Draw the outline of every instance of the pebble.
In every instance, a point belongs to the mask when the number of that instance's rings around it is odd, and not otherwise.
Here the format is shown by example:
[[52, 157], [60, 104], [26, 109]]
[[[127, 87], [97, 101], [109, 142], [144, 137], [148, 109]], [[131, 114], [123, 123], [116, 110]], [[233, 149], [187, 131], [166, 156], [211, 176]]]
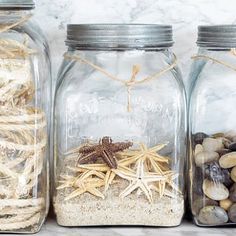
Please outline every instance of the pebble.
[[229, 194], [230, 192], [229, 196], [229, 199], [235, 203], [236, 203], [236, 183], [234, 183], [230, 189]]
[[232, 221], [234, 223], [236, 223], [236, 204], [233, 204], [230, 208], [228, 212], [228, 217], [229, 215], [230, 221]]
[[203, 208], [199, 211], [198, 219], [202, 224], [211, 225], [218, 225], [223, 224], [227, 222], [228, 222], [228, 216], [225, 210], [222, 208], [218, 206], [207, 206]]
[[232, 143], [231, 140], [230, 140], [226, 138], [221, 139], [223, 140], [223, 144], [226, 149], [229, 149], [229, 147]]
[[218, 153], [220, 157], [228, 153], [233, 152], [231, 150], [227, 149], [222, 149], [216, 152]]
[[193, 192], [196, 194], [201, 195], [205, 194], [203, 192], [202, 186], [204, 178], [203, 173], [204, 175], [202, 168], [196, 167], [194, 171], [194, 175], [193, 179], [194, 177]]
[[208, 198], [200, 196], [198, 196], [196, 200], [195, 199], [192, 205], [192, 212], [195, 216], [199, 214], [199, 212], [203, 207], [208, 206], [217, 206], [219, 205], [218, 202]]
[[220, 157], [219, 162], [219, 163], [221, 167], [226, 169], [231, 168], [235, 166], [236, 166], [236, 152], [232, 152], [227, 154], [226, 154]]
[[[203, 182], [203, 191], [206, 196], [211, 199], [214, 200], [218, 201], [226, 199], [229, 197], [229, 191], [225, 185], [221, 183], [216, 183], [207, 179], [206, 178]], [[230, 199], [232, 200], [231, 197]]]
[[208, 135], [202, 132], [199, 132], [194, 135], [194, 140], [195, 144], [202, 144], [203, 140], [208, 137]]
[[224, 149], [223, 140], [222, 138], [216, 138], [218, 139], [210, 138], [206, 138], [204, 139], [202, 144], [205, 151], [215, 152], [219, 150]]
[[231, 178], [235, 183], [236, 181], [236, 165], [231, 171]]
[[195, 156], [201, 152], [205, 151], [203, 150], [203, 146], [201, 144], [197, 144], [195, 147], [195, 151], [194, 152]]
[[226, 132], [224, 135], [225, 137], [231, 140], [233, 140], [234, 137], [236, 137], [236, 133], [235, 130], [233, 130]]
[[220, 207], [227, 211], [228, 211], [231, 206], [232, 206], [233, 202], [229, 199], [224, 199], [226, 200], [221, 200], [220, 203]]
[[201, 166], [206, 163], [214, 161], [217, 161], [219, 158], [219, 154], [217, 152], [203, 151], [204, 152], [200, 152], [196, 155], [195, 156], [195, 162], [196, 166], [200, 167]]
[[213, 138], [220, 138], [225, 136], [224, 133], [216, 133], [211, 136]]
[[213, 181], [214, 182], [224, 183], [226, 186], [230, 186], [233, 183], [231, 179], [229, 171], [226, 169], [222, 169], [217, 162], [212, 162], [204, 165], [204, 172], [206, 176], [208, 179]]
[[236, 151], [236, 142], [234, 142], [230, 144], [228, 148], [232, 151]]

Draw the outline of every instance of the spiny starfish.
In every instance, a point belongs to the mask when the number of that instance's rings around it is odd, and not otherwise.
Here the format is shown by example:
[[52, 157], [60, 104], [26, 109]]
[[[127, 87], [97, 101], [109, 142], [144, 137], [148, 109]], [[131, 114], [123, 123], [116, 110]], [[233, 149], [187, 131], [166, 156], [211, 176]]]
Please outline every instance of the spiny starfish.
[[122, 160], [119, 161], [119, 165], [126, 166], [128, 166], [135, 163], [139, 160], [143, 160], [147, 169], [151, 171], [151, 170], [157, 172], [155, 173], [163, 174], [163, 170], [164, 171], [168, 169], [164, 165], [169, 163], [169, 157], [165, 157], [158, 154], [158, 150], [159, 151], [164, 148], [167, 144], [160, 144], [156, 146], [149, 148], [144, 144], [140, 143], [139, 147], [141, 148], [137, 149], [132, 149], [123, 151], [118, 153]]
[[136, 172], [129, 168], [124, 166], [118, 167], [119, 168], [113, 170], [118, 176], [122, 178], [130, 181], [129, 185], [120, 195], [121, 198], [124, 198], [133, 192], [134, 190], [139, 189], [146, 195], [147, 199], [151, 202], [153, 201], [151, 187], [150, 189], [149, 183], [151, 183], [159, 181], [164, 180], [165, 177], [156, 173], [152, 172], [145, 172], [144, 162], [145, 161], [141, 160], [137, 162], [137, 168]]
[[104, 164], [89, 164], [85, 165], [78, 165], [76, 166], [78, 167], [74, 168], [69, 167], [69, 170], [70, 169], [77, 172], [84, 172], [86, 170], [92, 170], [101, 172], [105, 174], [105, 179], [104, 177], [105, 185], [105, 192], [107, 191], [109, 187], [112, 183], [116, 175], [108, 165]]
[[96, 162], [98, 158], [102, 158], [103, 161], [111, 168], [117, 168], [117, 162], [115, 157], [115, 153], [127, 149], [133, 145], [133, 143], [131, 142], [121, 142], [113, 143], [111, 138], [109, 137], [103, 137], [99, 142], [99, 144], [91, 145], [92, 144], [87, 145], [83, 145], [78, 151], [80, 153], [80, 157], [78, 163], [81, 164], [86, 164], [90, 162]]
[[61, 176], [64, 180], [59, 182], [63, 184], [56, 189], [62, 189], [70, 187], [77, 188], [77, 189], [70, 194], [65, 198], [66, 201], [71, 199], [82, 194], [86, 192], [88, 192], [93, 195], [101, 198], [104, 199], [105, 197], [97, 188], [104, 186], [105, 184], [104, 177], [105, 179], [105, 174], [102, 173], [94, 170], [88, 170], [76, 177], [72, 176]]

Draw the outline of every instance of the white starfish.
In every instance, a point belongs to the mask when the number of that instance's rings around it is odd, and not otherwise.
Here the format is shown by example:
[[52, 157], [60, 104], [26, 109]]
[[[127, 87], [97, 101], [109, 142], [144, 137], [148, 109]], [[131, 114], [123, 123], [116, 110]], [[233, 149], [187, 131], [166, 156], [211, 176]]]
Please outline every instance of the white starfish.
[[119, 167], [118, 165], [118, 169], [113, 170], [116, 174], [122, 178], [130, 181], [129, 185], [120, 195], [121, 198], [124, 198], [130, 194], [135, 190], [138, 189], [142, 190], [150, 202], [152, 202], [153, 201], [152, 194], [149, 184], [155, 182], [160, 181], [165, 179], [165, 177], [156, 173], [150, 172], [145, 172], [144, 163], [143, 159], [137, 162], [137, 168], [136, 172], [127, 167]]

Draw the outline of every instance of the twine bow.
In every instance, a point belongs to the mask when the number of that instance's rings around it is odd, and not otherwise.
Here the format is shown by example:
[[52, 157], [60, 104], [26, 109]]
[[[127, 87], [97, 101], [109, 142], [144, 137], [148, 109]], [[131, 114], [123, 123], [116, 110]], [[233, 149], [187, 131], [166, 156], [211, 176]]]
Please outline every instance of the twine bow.
[[140, 80], [136, 80], [136, 78], [138, 74], [141, 70], [141, 66], [139, 65], [134, 65], [132, 69], [131, 79], [127, 80], [123, 80], [111, 74], [107, 71], [101, 67], [92, 63], [92, 62], [83, 58], [78, 55], [71, 56], [66, 53], [64, 56], [65, 59], [76, 60], [86, 64], [90, 66], [96, 70], [100, 72], [109, 78], [113, 80], [121, 83], [126, 87], [127, 91], [127, 111], [131, 113], [131, 91], [134, 86], [148, 82], [156, 78], [158, 78], [169, 71], [170, 71], [176, 67], [177, 63], [177, 59], [175, 55], [174, 54], [174, 59], [173, 63], [169, 65], [165, 68], [158, 72], [144, 78]]

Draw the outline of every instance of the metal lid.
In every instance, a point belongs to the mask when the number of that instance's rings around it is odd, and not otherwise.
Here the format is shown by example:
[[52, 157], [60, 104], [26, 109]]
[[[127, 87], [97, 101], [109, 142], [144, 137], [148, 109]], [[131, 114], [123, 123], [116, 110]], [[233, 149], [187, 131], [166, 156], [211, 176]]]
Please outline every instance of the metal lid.
[[22, 9], [33, 9], [35, 6], [35, 4], [33, 0], [0, 0], [0, 8], [4, 8], [9, 9], [13, 8]]
[[216, 25], [212, 26], [199, 26], [198, 29], [198, 38], [197, 42], [198, 46], [202, 47], [217, 48], [236, 48], [236, 25]]
[[172, 30], [172, 26], [168, 25], [146, 24], [71, 24], [67, 26], [67, 36], [66, 45], [77, 48], [86, 49], [118, 49], [141, 48], [150, 49], [171, 47], [173, 45]]

